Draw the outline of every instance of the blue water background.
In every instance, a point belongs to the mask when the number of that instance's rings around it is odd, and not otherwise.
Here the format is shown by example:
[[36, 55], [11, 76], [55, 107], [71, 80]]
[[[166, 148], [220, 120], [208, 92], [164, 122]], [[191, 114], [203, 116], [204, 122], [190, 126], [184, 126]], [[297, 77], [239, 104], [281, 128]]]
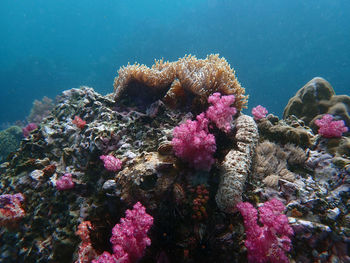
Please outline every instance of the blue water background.
[[0, 123], [13, 122], [28, 115], [34, 99], [40, 99], [45, 95], [53, 98], [62, 91], [82, 85], [92, 86], [99, 92], [105, 94], [113, 91], [113, 81], [119, 67], [135, 61], [149, 65], [156, 59], [163, 58], [172, 61], [191, 53], [201, 59], [211, 53], [218, 53], [226, 58], [236, 71], [238, 78], [250, 96], [249, 103], [250, 108], [262, 103], [271, 112], [281, 116], [284, 107], [291, 96], [310, 79], [316, 76], [322, 76], [332, 84], [337, 94], [350, 94], [350, 0], [297, 0], [293, 1], [281, 0], [180, 0], [176, 1], [154, 0], [1, 0], [0, 7]]

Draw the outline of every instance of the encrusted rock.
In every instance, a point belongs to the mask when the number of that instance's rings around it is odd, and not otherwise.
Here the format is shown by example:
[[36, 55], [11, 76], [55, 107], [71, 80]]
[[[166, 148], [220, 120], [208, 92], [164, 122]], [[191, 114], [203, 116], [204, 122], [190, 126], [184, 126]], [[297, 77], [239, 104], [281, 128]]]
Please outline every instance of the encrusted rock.
[[[297, 91], [296, 95], [290, 99], [286, 107], [285, 106], [283, 117], [286, 118], [291, 115], [294, 115], [303, 120], [305, 124], [311, 127], [316, 131], [316, 127], [314, 124], [315, 119], [321, 118], [323, 114], [332, 114], [336, 119], [340, 119], [344, 120], [346, 126], [350, 127], [350, 118], [349, 114], [350, 108], [350, 97], [346, 95], [335, 95], [334, 90], [329, 82], [322, 78], [317, 77], [314, 78]], [[350, 135], [350, 131], [344, 134], [347, 136]]]

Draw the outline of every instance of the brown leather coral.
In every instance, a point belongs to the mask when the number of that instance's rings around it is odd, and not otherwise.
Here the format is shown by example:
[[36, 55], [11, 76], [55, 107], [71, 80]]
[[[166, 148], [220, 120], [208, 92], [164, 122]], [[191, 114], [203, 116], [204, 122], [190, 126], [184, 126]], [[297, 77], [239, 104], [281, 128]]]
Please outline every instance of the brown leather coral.
[[[294, 115], [305, 122], [305, 124], [311, 127], [316, 132], [318, 128], [314, 123], [314, 121], [321, 118], [325, 114], [332, 114], [336, 120], [344, 120], [345, 126], [350, 127], [350, 118], [349, 114], [350, 106], [350, 96], [346, 95], [336, 95], [334, 90], [329, 82], [324, 79], [319, 77], [315, 77], [301, 88], [297, 92], [294, 97], [291, 98], [284, 110], [283, 117], [285, 120], [289, 115]], [[344, 136], [349, 136], [350, 132], [346, 132]]]

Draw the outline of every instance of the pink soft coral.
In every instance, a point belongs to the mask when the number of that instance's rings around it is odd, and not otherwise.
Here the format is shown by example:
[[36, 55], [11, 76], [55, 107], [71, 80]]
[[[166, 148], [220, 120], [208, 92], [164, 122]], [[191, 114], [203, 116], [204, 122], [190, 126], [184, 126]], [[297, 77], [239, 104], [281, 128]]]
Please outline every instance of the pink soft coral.
[[56, 182], [56, 188], [61, 191], [64, 190], [68, 190], [74, 188], [74, 182], [72, 180], [72, 174], [68, 173], [66, 173], [66, 174], [59, 178]]
[[121, 169], [122, 164], [121, 160], [120, 160], [112, 155], [101, 155], [100, 158], [104, 163], [104, 166], [107, 170], [115, 172]]
[[188, 162], [197, 169], [205, 170], [209, 171], [214, 161], [213, 154], [216, 150], [216, 143], [214, 135], [209, 133], [208, 128], [208, 124], [209, 120], [206, 118], [204, 112], [203, 114], [198, 115], [194, 121], [188, 120], [184, 123], [174, 128], [173, 133], [172, 145], [175, 152], [175, 155]]
[[266, 117], [266, 115], [268, 112], [266, 108], [260, 105], [257, 106], [252, 109], [252, 113], [255, 120], [259, 120]]
[[146, 247], [150, 245], [151, 241], [147, 235], [148, 230], [149, 230], [153, 223], [153, 217], [146, 213], [145, 207], [139, 202], [138, 202], [133, 206], [133, 210], [126, 210], [126, 217], [120, 220], [121, 223], [114, 226], [112, 230], [112, 236], [110, 240], [113, 246], [113, 251], [118, 257], [122, 256], [126, 253], [128, 255], [130, 262], [135, 262], [141, 258]]
[[341, 137], [343, 133], [348, 131], [348, 129], [345, 125], [344, 121], [343, 120], [335, 121], [333, 120], [333, 116], [329, 114], [326, 114], [320, 119], [315, 120], [315, 124], [319, 127], [318, 134], [322, 135], [321, 136], [326, 138]]
[[34, 123], [29, 123], [28, 125], [23, 128], [22, 129], [23, 135], [24, 137], [28, 137], [31, 131], [32, 131], [38, 128], [38, 125]]
[[293, 234], [293, 230], [289, 225], [287, 216], [281, 213], [286, 209], [282, 202], [276, 199], [272, 199], [259, 208], [260, 216], [260, 222], [261, 226], [257, 223], [258, 217], [258, 212], [249, 202], [242, 202], [237, 204], [237, 208], [243, 216], [246, 233], [246, 238], [245, 245], [248, 251], [248, 261], [251, 262], [265, 263], [269, 262], [274, 263], [285, 263], [289, 262], [288, 258], [285, 254], [285, 252], [289, 251], [291, 247], [291, 242], [290, 238]]
[[139, 202], [134, 205], [132, 210], [126, 210], [126, 217], [121, 219], [120, 224], [116, 224], [112, 230], [112, 237], [110, 238], [113, 248], [113, 254], [105, 252], [97, 259], [92, 261], [92, 263], [133, 263], [138, 261], [143, 255], [145, 248], [151, 244], [151, 241], [147, 235], [147, 231], [148, 232], [153, 223], [153, 217], [146, 213], [145, 207]]
[[222, 130], [226, 132], [226, 133], [230, 131], [231, 127], [231, 124], [233, 117], [237, 112], [236, 108], [231, 106], [234, 102], [235, 100], [235, 96], [233, 95], [221, 96], [221, 94], [219, 93], [215, 93], [208, 97], [208, 102], [212, 104], [207, 110], [206, 113], [207, 118], [214, 122], [217, 127]]

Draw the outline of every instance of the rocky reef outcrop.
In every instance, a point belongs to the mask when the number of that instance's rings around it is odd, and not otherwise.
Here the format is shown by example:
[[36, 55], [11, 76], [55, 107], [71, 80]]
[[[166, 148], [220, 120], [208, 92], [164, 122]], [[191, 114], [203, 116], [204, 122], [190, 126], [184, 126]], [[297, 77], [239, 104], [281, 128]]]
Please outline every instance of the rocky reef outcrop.
[[[1, 166], [0, 195], [21, 193], [24, 197], [21, 205], [25, 213], [17, 223], [0, 228], [0, 258], [5, 262], [72, 262], [80, 258], [82, 249], [78, 226], [92, 226], [87, 231], [90, 248], [98, 255], [106, 251], [113, 254], [110, 240], [112, 229], [135, 203], [141, 202], [153, 219], [153, 224], [147, 234], [152, 243], [146, 247], [140, 262], [247, 262], [247, 251], [244, 245], [245, 236], [242, 216], [235, 209], [235, 205], [242, 200], [257, 206], [273, 198], [280, 200], [286, 208], [286, 214], [294, 233], [291, 237], [291, 250], [286, 255], [291, 261], [302, 262], [347, 262], [350, 231], [349, 196], [350, 178], [349, 157], [347, 153], [348, 137], [339, 138], [343, 147], [331, 152], [332, 139], [320, 138], [299, 115], [281, 120], [273, 114], [256, 121], [240, 112], [247, 99], [227, 61], [212, 54], [203, 60], [189, 56], [172, 63], [159, 61], [151, 68], [138, 65], [130, 65], [121, 69], [115, 81], [115, 93], [104, 96], [87, 87], [64, 91], [58, 98], [54, 109], [21, 143], [19, 148], [11, 154]], [[184, 122], [195, 119], [196, 111], [205, 109], [208, 96], [217, 91], [236, 95], [238, 112], [232, 119], [227, 132], [210, 123], [205, 131], [215, 136], [216, 150], [213, 156], [214, 162], [208, 171], [197, 170], [174, 154], [172, 140], [174, 128]], [[113, 171], [105, 169], [101, 157], [111, 155], [122, 163]], [[66, 189], [58, 187], [56, 182], [63, 176], [69, 178], [74, 186]], [[187, 103], [201, 105], [193, 110]], [[301, 99], [303, 112], [309, 112]], [[292, 106], [286, 115], [294, 113]], [[3, 202], [2, 212], [7, 204]], [[180, 103], [185, 97], [187, 102]]]

